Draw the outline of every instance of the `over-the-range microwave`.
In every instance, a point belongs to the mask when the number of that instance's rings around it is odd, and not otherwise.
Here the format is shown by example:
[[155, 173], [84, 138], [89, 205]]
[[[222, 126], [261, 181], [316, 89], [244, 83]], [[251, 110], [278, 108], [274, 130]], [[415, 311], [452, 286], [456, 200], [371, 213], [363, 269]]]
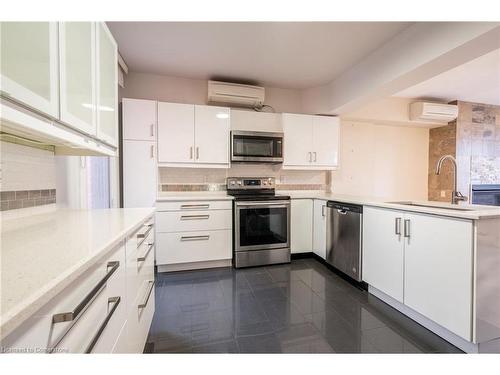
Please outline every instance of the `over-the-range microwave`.
[[267, 132], [241, 131], [231, 131], [231, 162], [238, 162], [265, 163], [283, 163], [283, 133]]

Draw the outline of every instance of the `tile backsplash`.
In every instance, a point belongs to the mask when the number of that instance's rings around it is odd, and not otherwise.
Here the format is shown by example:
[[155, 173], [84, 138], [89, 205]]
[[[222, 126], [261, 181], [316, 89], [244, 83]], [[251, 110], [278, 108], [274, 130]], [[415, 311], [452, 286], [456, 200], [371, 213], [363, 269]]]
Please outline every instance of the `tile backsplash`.
[[179, 168], [159, 168], [159, 191], [218, 191], [225, 190], [226, 177], [276, 177], [277, 190], [330, 190], [330, 172], [326, 171], [301, 171], [283, 170], [280, 165], [272, 165], [234, 164], [228, 169]]
[[43, 190], [32, 190], [10, 191], [4, 191], [0, 192], [0, 209], [1, 211], [38, 206], [56, 203], [56, 189], [45, 189]]

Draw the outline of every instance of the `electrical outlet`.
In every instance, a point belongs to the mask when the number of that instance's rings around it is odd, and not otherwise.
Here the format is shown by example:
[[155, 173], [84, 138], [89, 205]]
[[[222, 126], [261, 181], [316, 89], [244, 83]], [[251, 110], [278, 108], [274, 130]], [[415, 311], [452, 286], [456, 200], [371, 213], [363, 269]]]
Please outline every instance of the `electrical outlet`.
[[441, 190], [440, 192], [440, 196], [441, 198], [445, 198], [446, 196], [446, 191], [445, 190]]

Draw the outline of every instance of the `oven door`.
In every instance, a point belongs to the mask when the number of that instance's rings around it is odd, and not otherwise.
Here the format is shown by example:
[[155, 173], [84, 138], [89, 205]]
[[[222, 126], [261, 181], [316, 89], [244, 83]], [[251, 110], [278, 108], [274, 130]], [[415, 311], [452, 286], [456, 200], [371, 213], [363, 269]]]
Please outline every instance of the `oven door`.
[[259, 201], [251, 202], [245, 201], [243, 202], [235, 202], [234, 229], [235, 227], [235, 251], [261, 250], [266, 249], [285, 248], [289, 248], [290, 244], [290, 201]]
[[279, 163], [283, 162], [283, 150], [282, 146], [283, 142], [283, 135], [279, 133], [248, 132], [246, 131], [233, 131], [231, 134], [231, 161], [236, 162], [258, 162]]

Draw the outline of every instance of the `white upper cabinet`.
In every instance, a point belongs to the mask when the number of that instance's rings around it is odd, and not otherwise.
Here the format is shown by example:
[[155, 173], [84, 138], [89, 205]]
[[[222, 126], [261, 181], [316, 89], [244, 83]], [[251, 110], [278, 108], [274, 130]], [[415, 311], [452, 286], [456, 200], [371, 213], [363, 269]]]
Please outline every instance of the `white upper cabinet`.
[[307, 115], [283, 113], [283, 120], [284, 144], [284, 166], [310, 166], [312, 159], [312, 116]]
[[200, 167], [227, 168], [229, 164], [229, 146], [230, 112], [229, 108], [209, 106], [158, 102], [158, 162], [164, 165], [184, 167]]
[[229, 142], [230, 120], [230, 108], [196, 105], [195, 108], [195, 158], [197, 163], [229, 165]]
[[58, 89], [58, 54], [57, 45], [58, 39], [56, 22], [2, 22], [0, 25], [1, 29], [0, 72], [1, 77], [0, 86], [3, 94], [23, 104], [57, 119], [59, 114]]
[[339, 119], [335, 117], [305, 115], [284, 113], [282, 116], [284, 136], [284, 158], [283, 169], [325, 169], [329, 170], [337, 168], [339, 164], [338, 160], [339, 146]]
[[158, 102], [158, 163], [194, 163], [194, 105], [173, 103]]
[[96, 108], [95, 73], [95, 24], [88, 22], [61, 22], [59, 26], [60, 60], [60, 86], [61, 96], [60, 100], [61, 110], [61, 121], [88, 134], [96, 135]]
[[319, 116], [312, 116], [313, 128], [313, 165], [318, 166], [324, 166], [330, 168], [335, 168], [339, 165], [338, 161], [339, 157], [339, 118], [335, 117]]
[[156, 141], [157, 102], [152, 100], [145, 100], [124, 98], [122, 101], [122, 122], [123, 140], [131, 140]]
[[98, 138], [114, 146], [118, 146], [118, 72], [117, 45], [105, 23], [101, 22], [97, 24], [96, 36], [97, 52], [97, 120]]

